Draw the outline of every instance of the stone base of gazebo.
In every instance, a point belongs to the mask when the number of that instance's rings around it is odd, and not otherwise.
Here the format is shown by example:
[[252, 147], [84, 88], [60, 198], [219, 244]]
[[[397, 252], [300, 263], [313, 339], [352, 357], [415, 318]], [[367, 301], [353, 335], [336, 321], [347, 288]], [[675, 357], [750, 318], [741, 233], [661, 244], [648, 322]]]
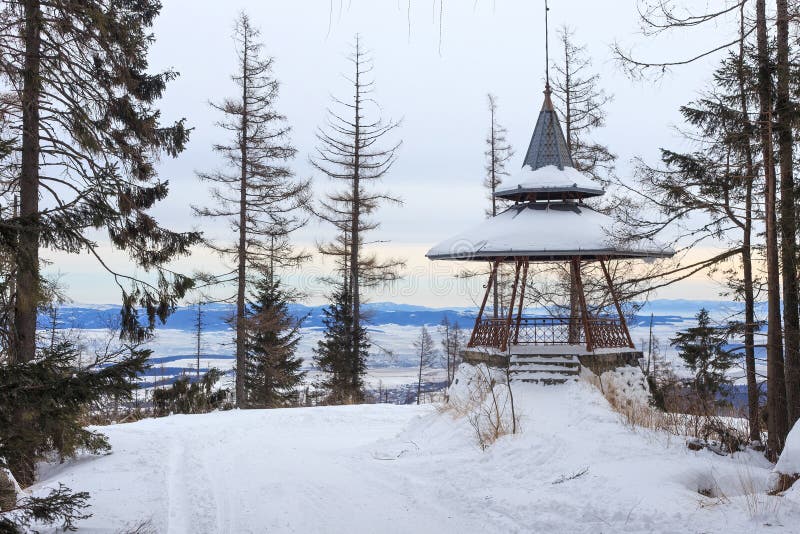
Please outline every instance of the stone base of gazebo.
[[[483, 364], [503, 369], [511, 364], [512, 375], [514, 370], [526, 367], [531, 369], [514, 377], [525, 381], [537, 381], [536, 374], [540, 372], [548, 376], [554, 373], [577, 377], [581, 367], [585, 367], [597, 375], [623, 367], [638, 366], [638, 360], [643, 356], [640, 351], [628, 348], [611, 348], [597, 349], [590, 352], [582, 345], [512, 345], [508, 353], [500, 353], [496, 349], [477, 347], [463, 350], [461, 354], [463, 362], [474, 365]], [[556, 383], [564, 382], [560, 380]]]

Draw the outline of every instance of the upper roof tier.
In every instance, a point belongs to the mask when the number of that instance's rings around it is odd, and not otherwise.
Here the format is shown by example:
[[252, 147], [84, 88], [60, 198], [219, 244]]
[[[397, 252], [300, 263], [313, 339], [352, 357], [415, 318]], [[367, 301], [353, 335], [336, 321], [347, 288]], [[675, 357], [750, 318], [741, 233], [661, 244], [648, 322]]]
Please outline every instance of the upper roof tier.
[[515, 205], [496, 216], [483, 221], [471, 229], [438, 244], [429, 250], [426, 256], [433, 260], [470, 260], [475, 261], [525, 259], [532, 261], [558, 261], [578, 256], [587, 260], [603, 258], [617, 259], [669, 257], [675, 253], [670, 248], [650, 240], [643, 240], [634, 244], [621, 244], [611, 237], [616, 234], [612, 218], [580, 203], [528, 203]]
[[588, 178], [575, 169], [557, 114], [552, 103], [550, 86], [546, 86], [544, 93], [545, 97], [525, 158], [521, 172], [506, 182], [510, 187], [496, 191], [494, 197], [520, 202], [542, 200], [564, 200], [579, 199], [603, 195], [604, 191]]
[[600, 196], [604, 194], [604, 190], [590, 179], [572, 167], [565, 167], [560, 169], [554, 165], [534, 169], [526, 166], [506, 182], [516, 186], [496, 191], [494, 197], [520, 202], [543, 200], [566, 200]]

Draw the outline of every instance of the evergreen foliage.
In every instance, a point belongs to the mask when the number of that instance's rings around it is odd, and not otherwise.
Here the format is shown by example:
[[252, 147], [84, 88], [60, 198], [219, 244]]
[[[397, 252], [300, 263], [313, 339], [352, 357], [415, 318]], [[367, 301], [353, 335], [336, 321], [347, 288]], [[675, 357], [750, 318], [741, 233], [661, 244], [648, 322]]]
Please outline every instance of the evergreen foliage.
[[728, 341], [727, 331], [712, 325], [707, 309], [703, 309], [696, 315], [697, 325], [677, 334], [671, 341], [671, 345], [677, 349], [680, 357], [694, 374], [694, 378], [689, 382], [689, 386], [707, 406], [715, 403], [717, 395], [726, 393], [725, 386], [731, 383], [725, 372], [736, 364], [737, 357], [725, 348]]
[[205, 413], [218, 409], [225, 408], [228, 392], [227, 388], [213, 389], [223, 374], [218, 368], [211, 368], [204, 374], [200, 380], [191, 381], [190, 376], [183, 376], [177, 380], [168, 388], [155, 389], [152, 397], [155, 416], [164, 416], [174, 413], [188, 414]]
[[28, 497], [21, 499], [10, 510], [0, 509], [0, 534], [21, 534], [32, 531], [30, 527], [34, 524], [41, 525], [59, 525], [62, 531], [76, 531], [75, 522], [89, 517], [92, 515], [84, 512], [88, 505], [89, 494], [85, 492], [72, 493], [68, 488], [61, 484], [44, 497]]
[[[161, 8], [160, 0], [56, 2], [8, 0], [0, 8], [4, 31], [0, 35], [0, 84], [13, 91], [0, 105], [9, 123], [6, 129], [14, 134], [13, 154], [0, 169], [6, 203], [19, 197], [19, 215], [7, 217], [4, 212], [0, 232], [0, 245], [14, 260], [16, 296], [11, 358], [26, 362], [36, 357], [36, 313], [40, 302], [39, 249], [43, 247], [74, 254], [89, 254], [114, 277], [122, 294], [122, 333], [138, 342], [155, 326], [156, 319], [163, 321], [192, 284], [192, 280], [169, 271], [164, 265], [185, 253], [201, 238], [196, 232], [180, 233], [161, 227], [148, 211], [168, 194], [168, 183], [158, 178], [154, 161], [162, 155], [174, 157], [182, 151], [190, 135], [182, 120], [162, 126], [159, 110], [152, 105], [162, 96], [168, 82], [178, 75], [174, 72], [148, 73], [148, 50], [153, 40], [150, 30]], [[126, 252], [134, 264], [153, 274], [152, 279], [142, 279], [111, 270], [91, 232], [105, 228], [113, 248]], [[147, 324], [141, 325], [135, 309], [144, 308]]]
[[246, 347], [247, 359], [245, 371], [246, 405], [250, 408], [270, 408], [297, 405], [299, 393], [298, 388], [302, 382], [306, 373], [301, 371], [302, 359], [296, 356], [297, 346], [301, 338], [300, 331], [302, 320], [294, 319], [289, 312], [288, 305], [290, 298], [286, 291], [282, 289], [279, 279], [265, 275], [255, 286], [248, 304]]
[[[318, 386], [326, 393], [323, 402], [335, 404], [357, 403], [364, 401], [363, 378], [365, 373], [369, 347], [366, 330], [361, 326], [354, 332], [352, 309], [352, 303], [349, 293], [345, 288], [333, 293], [331, 304], [323, 310], [324, 338], [318, 342], [314, 359], [317, 366], [326, 376]], [[354, 348], [353, 339], [359, 340]]]
[[41, 357], [26, 363], [13, 363], [0, 366], [0, 458], [4, 459], [0, 467], [8, 467], [23, 487], [34, 482], [36, 462], [55, 454], [61, 459], [70, 457], [82, 449], [95, 453], [108, 451], [110, 447], [104, 435], [82, 428], [81, 419], [94, 404], [113, 399], [129, 399], [136, 386], [132, 381], [143, 371], [150, 354], [149, 350], [133, 349], [99, 357], [87, 366], [77, 366], [79, 351], [72, 342], [63, 339], [53, 346], [41, 349]]

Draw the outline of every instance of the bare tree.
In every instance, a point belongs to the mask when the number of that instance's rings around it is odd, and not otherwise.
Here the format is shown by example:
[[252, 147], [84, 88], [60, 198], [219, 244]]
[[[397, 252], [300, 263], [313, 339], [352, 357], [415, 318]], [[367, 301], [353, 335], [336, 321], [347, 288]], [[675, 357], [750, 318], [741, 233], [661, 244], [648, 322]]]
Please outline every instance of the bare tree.
[[455, 371], [458, 365], [461, 351], [464, 347], [466, 342], [464, 331], [460, 327], [458, 321], [451, 322], [446, 316], [439, 325], [438, 330], [441, 340], [441, 344], [446, 358], [447, 374], [447, 386], [451, 385], [454, 377]]
[[200, 373], [201, 365], [200, 361], [201, 357], [202, 339], [203, 330], [205, 325], [204, 318], [205, 313], [203, 309], [204, 302], [198, 299], [195, 303], [195, 316], [194, 325], [195, 329], [196, 359], [196, 377], [199, 382], [200, 378]]
[[[503, 201], [494, 196], [504, 177], [510, 175], [506, 169], [506, 164], [515, 153], [507, 140], [507, 131], [497, 120], [497, 101], [494, 95], [488, 93], [487, 97], [489, 105], [490, 119], [490, 128], [486, 140], [486, 149], [485, 153], [486, 161], [484, 185], [490, 192], [491, 209], [486, 211], [488, 216], [495, 217], [498, 212], [498, 203]], [[495, 278], [492, 283], [493, 291], [493, 316], [497, 319], [500, 307], [500, 302], [498, 290], [498, 281], [499, 273], [495, 272], [491, 275]], [[493, 272], [490, 265], [489, 272]]]
[[422, 326], [419, 336], [413, 344], [419, 360], [418, 379], [416, 405], [420, 404], [423, 370], [430, 367], [435, 361], [438, 356], [438, 351], [435, 347], [435, 343], [426, 326]]
[[574, 30], [564, 25], [559, 31], [559, 40], [563, 50], [562, 62], [553, 62], [553, 70], [555, 74], [552, 85], [552, 90], [564, 122], [567, 145], [576, 169], [598, 180], [607, 180], [617, 157], [607, 147], [592, 140], [591, 133], [597, 128], [604, 126], [606, 117], [605, 106], [614, 99], [599, 87], [600, 74], [590, 72], [592, 62], [586, 51], [586, 47], [577, 45], [574, 41]]
[[214, 150], [221, 155], [225, 163], [225, 170], [199, 173], [199, 177], [214, 184], [211, 193], [217, 205], [213, 207], [194, 207], [195, 213], [199, 216], [228, 221], [237, 239], [234, 243], [206, 242], [211, 248], [235, 263], [235, 268], [217, 277], [217, 282], [233, 284], [237, 287], [231, 300], [235, 301], [236, 389], [237, 405], [242, 406], [245, 401], [244, 369], [246, 364], [245, 332], [247, 287], [255, 275], [267, 273], [271, 278], [277, 268], [296, 266], [308, 258], [307, 254], [295, 251], [290, 242], [289, 235], [307, 221], [300, 210], [307, 205], [310, 193], [309, 181], [296, 179], [287, 164], [297, 153], [288, 140], [290, 130], [285, 118], [275, 108], [280, 85], [273, 75], [273, 58], [264, 56], [259, 30], [254, 27], [245, 12], [236, 19], [234, 34], [238, 57], [237, 71], [232, 78], [241, 91], [240, 95], [211, 106], [225, 115], [218, 126], [233, 136], [229, 143], [215, 145]]
[[342, 286], [351, 304], [352, 314], [352, 347], [359, 347], [364, 342], [359, 337], [362, 330], [362, 289], [395, 280], [404, 264], [401, 259], [379, 259], [376, 254], [367, 252], [364, 247], [376, 243], [367, 240], [368, 233], [379, 227], [379, 223], [371, 217], [383, 203], [402, 203], [399, 199], [388, 193], [374, 190], [374, 185], [386, 175], [395, 161], [400, 142], [382, 146], [387, 136], [399, 126], [397, 122], [383, 120], [373, 109], [377, 105], [371, 95], [375, 84], [369, 77], [373, 69], [371, 60], [361, 44], [360, 36], [356, 36], [353, 51], [349, 58], [354, 71], [352, 77], [347, 79], [353, 86], [353, 100], [348, 102], [334, 98], [336, 109], [329, 109], [327, 125], [317, 133], [319, 144], [315, 156], [311, 160], [314, 167], [329, 178], [343, 185], [342, 189], [328, 194], [317, 211], [321, 218], [334, 226], [338, 233], [333, 241], [318, 244], [320, 254], [335, 258], [343, 275]]

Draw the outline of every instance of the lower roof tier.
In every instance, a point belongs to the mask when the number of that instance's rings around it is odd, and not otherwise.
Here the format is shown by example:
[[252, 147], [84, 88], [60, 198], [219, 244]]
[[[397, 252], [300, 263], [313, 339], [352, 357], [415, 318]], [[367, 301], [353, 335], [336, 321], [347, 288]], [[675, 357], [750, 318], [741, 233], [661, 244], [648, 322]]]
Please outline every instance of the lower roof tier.
[[527, 259], [537, 261], [559, 261], [578, 256], [585, 259], [612, 258], [616, 259], [672, 257], [674, 251], [649, 239], [633, 244], [620, 245], [614, 238], [614, 222], [612, 218], [585, 205], [565, 203], [529, 203], [516, 205], [464, 232], [440, 243], [429, 250], [426, 256], [433, 260], [485, 261], [491, 259]]

